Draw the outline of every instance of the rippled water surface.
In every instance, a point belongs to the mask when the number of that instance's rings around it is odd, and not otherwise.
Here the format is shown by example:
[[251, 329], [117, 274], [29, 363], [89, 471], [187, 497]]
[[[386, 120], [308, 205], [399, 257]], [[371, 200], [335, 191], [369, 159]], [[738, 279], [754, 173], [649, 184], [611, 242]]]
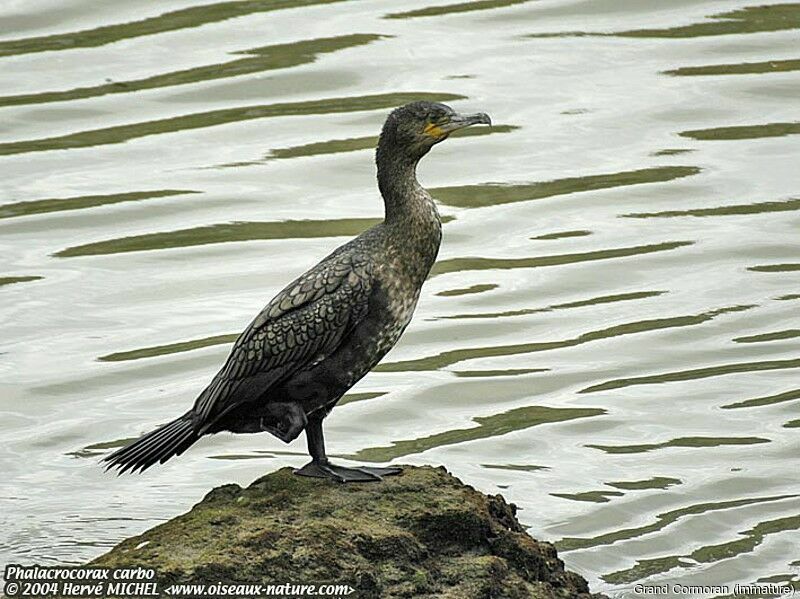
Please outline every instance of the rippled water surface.
[[388, 109], [417, 97], [445, 101], [462, 110], [490, 112], [497, 126], [454, 137], [424, 160], [419, 171], [446, 219], [440, 259], [423, 292], [416, 317], [398, 347], [342, 401], [327, 422], [328, 444], [343, 459], [446, 465], [463, 480], [519, 504], [521, 519], [536, 537], [556, 541], [566, 563], [610, 594], [644, 581], [695, 584], [800, 580], [798, 453], [800, 378], [800, 3], [760, 4], [745, 0], [636, 2], [625, 0], [335, 1], [232, 0], [213, 4], [176, 0], [146, 3], [12, 0], [0, 6], [0, 303], [2, 562], [79, 563], [193, 505], [213, 484], [240, 482], [305, 459], [303, 439], [287, 447], [268, 435], [206, 437], [181, 458], [139, 477], [112, 478], [96, 466], [99, 456], [184, 411], [223, 360], [233, 338], [277, 290], [320, 257], [382, 217], [370, 148]]

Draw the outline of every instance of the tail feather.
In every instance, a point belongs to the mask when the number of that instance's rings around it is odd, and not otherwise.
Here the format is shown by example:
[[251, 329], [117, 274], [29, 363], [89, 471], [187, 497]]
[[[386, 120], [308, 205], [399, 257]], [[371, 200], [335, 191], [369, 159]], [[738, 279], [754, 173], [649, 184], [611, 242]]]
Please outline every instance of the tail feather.
[[[126, 451], [125, 457], [127, 462], [135, 461], [148, 455], [155, 448], [159, 448], [159, 450], [166, 450], [166, 446], [171, 439], [183, 429], [183, 416], [179, 419], [172, 421], [161, 427], [142, 436], [136, 441], [122, 449], [119, 453]], [[113, 458], [113, 453], [109, 458]]]
[[141, 472], [158, 462], [163, 463], [173, 456], [181, 454], [200, 437], [194, 430], [192, 415], [188, 413], [144, 435], [132, 443], [116, 451], [103, 459], [107, 464], [106, 469], [118, 468], [120, 474], [129, 470], [133, 472]]
[[106, 460], [110, 461], [115, 458], [123, 458], [127, 464], [131, 464], [140, 457], [147, 453], [150, 448], [161, 444], [170, 438], [171, 434], [178, 424], [173, 421], [166, 425], [146, 434], [117, 452], [107, 457]]
[[158, 453], [152, 452], [145, 458], [141, 468], [142, 471], [157, 463], [155, 462], [163, 463], [173, 456], [181, 454], [187, 448], [197, 440], [197, 436], [195, 436], [193, 431], [190, 427], [188, 430], [183, 430], [177, 435], [168, 439], [162, 449]]

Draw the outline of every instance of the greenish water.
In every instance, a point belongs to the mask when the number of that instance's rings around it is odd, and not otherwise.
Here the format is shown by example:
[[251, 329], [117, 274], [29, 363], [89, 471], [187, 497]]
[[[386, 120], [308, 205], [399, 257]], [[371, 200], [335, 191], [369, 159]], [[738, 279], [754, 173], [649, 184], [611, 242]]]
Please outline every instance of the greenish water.
[[586, 576], [597, 591], [632, 598], [635, 583], [699, 585], [781, 581], [799, 586], [800, 456], [800, 173], [800, 4], [735, 0], [632, 2], [625, 0], [413, 0], [241, 0], [214, 2], [111, 3], [33, 0], [0, 5], [0, 407], [1, 516], [0, 563], [79, 563], [193, 505], [215, 484], [247, 483], [266, 471], [305, 461], [302, 439], [288, 447], [266, 435], [206, 437], [178, 459], [137, 478], [108, 476], [97, 465], [98, 458], [183, 411], [219, 367], [236, 335], [282, 285], [382, 216], [371, 151], [389, 109], [415, 98], [445, 101], [463, 111], [487, 111], [498, 125], [463, 132], [435, 148], [418, 173], [439, 203], [445, 223], [443, 248], [411, 325], [397, 348], [344, 398], [327, 423], [329, 449], [343, 460], [445, 465], [466, 482], [515, 502], [531, 534], [555, 542], [568, 566]]

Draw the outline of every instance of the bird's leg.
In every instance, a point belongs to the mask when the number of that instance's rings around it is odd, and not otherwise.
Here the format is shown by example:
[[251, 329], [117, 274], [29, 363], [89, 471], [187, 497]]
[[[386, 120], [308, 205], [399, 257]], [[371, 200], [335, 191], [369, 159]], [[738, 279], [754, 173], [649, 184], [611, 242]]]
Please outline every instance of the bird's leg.
[[276, 402], [268, 405], [266, 416], [262, 416], [256, 425], [258, 429], [269, 432], [284, 442], [289, 443], [299, 436], [306, 425], [307, 419], [304, 411], [298, 403], [292, 402]]
[[309, 416], [306, 432], [309, 452], [312, 458], [310, 462], [301, 468], [294, 471], [296, 475], [331, 479], [341, 483], [352, 482], [370, 482], [382, 480], [382, 476], [397, 474], [401, 472], [400, 468], [347, 467], [334, 465], [328, 459], [325, 451], [322, 427], [322, 418], [317, 416]]

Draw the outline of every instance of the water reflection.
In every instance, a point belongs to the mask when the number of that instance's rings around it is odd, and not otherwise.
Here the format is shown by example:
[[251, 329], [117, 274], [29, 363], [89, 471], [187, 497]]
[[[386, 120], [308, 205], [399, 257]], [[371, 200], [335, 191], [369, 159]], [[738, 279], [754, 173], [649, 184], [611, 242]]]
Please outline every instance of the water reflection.
[[180, 195], [196, 194], [202, 192], [189, 190], [155, 190], [96, 195], [24, 201], [4, 204], [0, 205], [0, 219], [64, 211], [78, 210], [127, 202], [155, 199]]
[[524, 258], [489, 258], [473, 257], [455, 258], [438, 261], [432, 271], [432, 276], [456, 272], [501, 269], [534, 268], [550, 266], [556, 266], [590, 261], [607, 260], [673, 250], [692, 245], [693, 241], [678, 241], [629, 247], [598, 250], [589, 252]]
[[616, 543], [620, 541], [639, 537], [659, 531], [677, 522], [683, 518], [707, 513], [733, 509], [756, 504], [777, 502], [798, 497], [794, 494], [753, 497], [727, 501], [707, 502], [687, 506], [656, 515], [655, 522], [642, 526], [618, 530], [592, 538], [563, 538], [555, 544], [560, 551], [569, 551], [581, 548], [587, 548]]
[[748, 267], [748, 270], [756, 272], [771, 273], [793, 272], [800, 271], [800, 263], [786, 263], [782, 264], [773, 264], [759, 265]]
[[390, 19], [404, 19], [418, 17], [438, 16], [492, 9], [501, 8], [522, 4], [532, 0], [475, 0], [477, 1], [464, 2], [430, 7], [408, 11], [388, 14], [384, 17]]
[[168, 12], [141, 20], [103, 26], [87, 30], [4, 41], [0, 41], [0, 57], [31, 53], [95, 47], [127, 39], [152, 35], [219, 22], [256, 13], [334, 3], [343, 0], [293, 0], [289, 2], [282, 0], [235, 0], [185, 8]]
[[481, 467], [489, 469], [508, 470], [526, 472], [533, 472], [550, 469], [549, 467], [537, 465], [517, 464], [482, 464]]
[[567, 194], [650, 183], [664, 182], [699, 174], [700, 168], [685, 166], [668, 166], [605, 174], [566, 178], [557, 180], [525, 184], [509, 184], [489, 183], [478, 185], [472, 185], [434, 188], [429, 191], [438, 200], [447, 205], [464, 208], [473, 208], [540, 199]]
[[[259, 161], [239, 162], [220, 165], [216, 168], [236, 168], [266, 163], [268, 160], [294, 158], [336, 154], [364, 150], [374, 150], [377, 145], [378, 139], [377, 135], [355, 138], [339, 139], [317, 142], [290, 147], [273, 149]], [[520, 128], [512, 125], [492, 125], [492, 128], [468, 129], [463, 129], [452, 134], [452, 138], [483, 136], [493, 134], [510, 132]]]
[[452, 289], [439, 292], [436, 295], [443, 297], [453, 297], [481, 293], [498, 288], [498, 284], [477, 284], [464, 288]]
[[790, 59], [788, 60], [773, 60], [758, 62], [708, 65], [691, 67], [685, 67], [664, 71], [665, 74], [677, 76], [698, 76], [731, 75], [758, 74], [783, 72], [800, 70], [800, 59]]
[[323, 38], [251, 49], [238, 52], [248, 57], [223, 63], [210, 65], [155, 75], [144, 79], [114, 81], [100, 85], [84, 87], [61, 91], [52, 91], [10, 96], [0, 96], [0, 107], [28, 104], [38, 104], [96, 97], [111, 94], [126, 93], [188, 84], [231, 77], [235, 77], [277, 69], [287, 68], [313, 62], [319, 55], [370, 43], [384, 36], [374, 34], [355, 34], [328, 38]]
[[664, 490], [672, 486], [683, 484], [680, 479], [669, 477], [657, 476], [644, 480], [608, 482], [607, 485], [620, 489], [627, 490], [638, 490], [659, 489]]
[[595, 491], [590, 491], [575, 493], [551, 493], [552, 496], [573, 501], [577, 501], [597, 503], [607, 503], [614, 497], [620, 497], [624, 495], [622, 492], [609, 490], [599, 490]]
[[679, 133], [680, 136], [698, 140], [712, 141], [717, 140], [737, 140], [756, 139], [787, 136], [800, 133], [800, 122], [779, 122], [775, 123], [721, 127], [683, 131]]
[[229, 344], [234, 342], [238, 338], [238, 334], [222, 334], [193, 340], [118, 352], [98, 357], [99, 361], [113, 362], [135, 360], [189, 351], [206, 347], [223, 344]]
[[345, 394], [339, 401], [337, 405], [343, 405], [351, 403], [369, 400], [385, 396], [388, 392], [379, 391], [381, 392], [353, 392]]
[[659, 443], [632, 445], [612, 446], [591, 444], [586, 446], [601, 450], [607, 453], [618, 454], [641, 453], [647, 452], [659, 449], [679, 447], [684, 448], [703, 448], [716, 447], [730, 445], [750, 445], [764, 443], [770, 443], [769, 439], [757, 437], [682, 437]]
[[[483, 357], [511, 356], [576, 346], [591, 342], [632, 334], [636, 334], [670, 328], [700, 325], [712, 320], [721, 314], [740, 312], [755, 306], [732, 306], [692, 315], [637, 321], [587, 332], [572, 338], [555, 341], [547, 341], [487, 347], [475, 347], [447, 351], [433, 356], [398, 362], [385, 362], [377, 366], [376, 370], [386, 372], [425, 370], [439, 369], [463, 361]], [[625, 386], [629, 384], [645, 384], [638, 379], [637, 380], [612, 381], [580, 391], [589, 392]], [[662, 380], [685, 380], [680, 378], [669, 378], [693, 374], [699, 378], [699, 373], [672, 373]], [[718, 374], [725, 374], [725, 367], [717, 367], [711, 371]], [[654, 378], [661, 381], [660, 377], [642, 377], [642, 380]], [[793, 367], [794, 361], [788, 361], [791, 365], [774, 367]], [[758, 365], [734, 365], [738, 366], [749, 366], [754, 369]], [[760, 369], [769, 369], [768, 365]]]
[[689, 38], [724, 35], [751, 34], [755, 33], [779, 31], [800, 28], [800, 3], [786, 3], [769, 5], [751, 6], [740, 9], [714, 14], [709, 16], [710, 21], [681, 26], [656, 29], [643, 29], [624, 31], [613, 35], [626, 37], [663, 38]]
[[688, 216], [701, 217], [759, 214], [775, 212], [783, 212], [800, 210], [800, 199], [788, 199], [790, 200], [761, 202], [749, 204], [741, 204], [702, 208], [686, 209], [644, 213], [630, 213], [621, 216], [630, 218], [662, 218]]
[[54, 137], [14, 142], [0, 143], [0, 155], [4, 155], [81, 148], [120, 143], [133, 139], [167, 133], [210, 127], [249, 120], [285, 116], [318, 115], [373, 110], [391, 108], [414, 100], [451, 101], [464, 98], [455, 94], [439, 94], [423, 92], [381, 94], [353, 97], [332, 98], [299, 102], [248, 106], [216, 110], [80, 132]]
[[20, 276], [0, 277], [0, 286], [10, 285], [18, 283], [40, 280], [44, 277], [33, 275], [29, 275], [27, 276]]
[[525, 309], [512, 310], [501, 312], [491, 312], [460, 314], [439, 317], [443, 319], [472, 319], [495, 318], [510, 317], [567, 309], [577, 308], [596, 305], [656, 297], [667, 292], [665, 291], [642, 291], [627, 293], [595, 297], [587, 299], [550, 305], [545, 307]]
[[655, 375], [617, 379], [590, 386], [580, 391], [580, 393], [588, 393], [623, 388], [628, 386], [691, 380], [720, 376], [745, 372], [753, 372], [800, 368], [800, 359], [781, 360], [746, 362], [726, 364], [722, 364], [710, 367], [671, 372]]
[[743, 553], [751, 552], [764, 542], [766, 536], [800, 528], [800, 515], [761, 522], [751, 528], [737, 533], [742, 536], [734, 540], [714, 545], [707, 545], [699, 548], [687, 555], [678, 555], [666, 556], [655, 559], [637, 561], [636, 565], [628, 569], [607, 574], [603, 577], [606, 581], [618, 584], [635, 582], [646, 577], [664, 573], [676, 568], [693, 568], [699, 563], [710, 563], [733, 558]]
[[532, 34], [528, 37], [551, 37], [612, 36], [636, 38], [685, 39], [692, 38], [748, 34], [789, 30], [800, 28], [800, 4], [795, 3], [751, 6], [726, 12], [711, 14], [704, 21], [687, 25], [659, 28], [645, 28], [609, 33], [582, 31], [569, 31], [550, 33]]
[[767, 406], [800, 399], [800, 388], [772, 395], [749, 399], [720, 406], [724, 409], [731, 409], [755, 407]]
[[755, 335], [751, 335], [734, 338], [733, 341], [739, 343], [759, 343], [797, 338], [800, 337], [800, 330], [796, 329], [789, 329], [785, 330], [759, 334]]
[[557, 232], [531, 237], [532, 240], [552, 240], [575, 237], [581, 237], [591, 235], [591, 231], [583, 230], [576, 230], [574, 231], [565, 231]]
[[394, 441], [390, 447], [373, 447], [360, 450], [350, 457], [356, 460], [362, 460], [378, 462], [386, 462], [406, 455], [419, 453], [437, 447], [497, 436], [543, 424], [561, 422], [581, 418], [589, 418], [605, 414], [606, 410], [598, 408], [555, 408], [539, 406], [527, 406], [491, 416], [472, 418], [479, 426], [465, 429], [453, 429], [416, 439]]
[[256, 240], [355, 236], [378, 222], [378, 219], [339, 219], [318, 221], [312, 220], [272, 222], [242, 222], [218, 224], [173, 231], [140, 235], [91, 243], [64, 249], [53, 254], [59, 257], [70, 257], [96, 255], [106, 255], [130, 252], [156, 250], [213, 244]]

